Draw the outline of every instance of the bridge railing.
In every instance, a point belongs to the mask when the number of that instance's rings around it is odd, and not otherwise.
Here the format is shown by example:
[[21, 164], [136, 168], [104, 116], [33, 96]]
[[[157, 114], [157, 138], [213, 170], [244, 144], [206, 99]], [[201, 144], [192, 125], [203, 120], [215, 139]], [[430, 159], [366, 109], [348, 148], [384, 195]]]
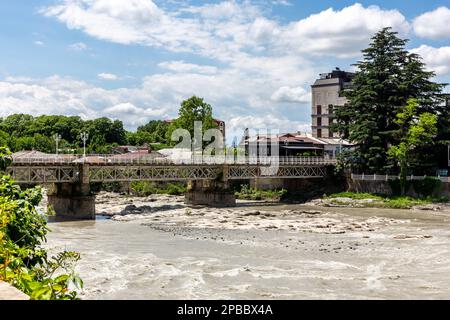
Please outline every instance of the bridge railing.
[[[351, 179], [355, 181], [385, 181], [401, 179], [399, 175], [388, 175], [368, 174], [351, 174]], [[409, 175], [406, 177], [407, 181], [419, 180], [423, 180], [428, 177], [437, 179], [442, 181], [443, 182], [450, 182], [450, 178], [448, 177], [436, 176], [419, 176]]]
[[68, 156], [66, 155], [62, 156], [58, 156], [54, 155], [56, 156], [36, 157], [12, 157], [13, 164], [25, 165], [30, 164], [42, 164], [44, 165], [53, 164], [57, 165], [62, 164], [71, 164], [82, 159], [82, 156], [78, 155], [72, 155]]
[[234, 165], [324, 165], [333, 165], [338, 161], [334, 158], [324, 157], [257, 157], [211, 156], [173, 157], [156, 157], [140, 156], [94, 155], [88, 155], [86, 158], [81, 155], [66, 155], [45, 157], [23, 157], [13, 158], [13, 164], [18, 165], [62, 165], [84, 163], [103, 165], [125, 164], [148, 165], [200, 165], [204, 164], [211, 165], [221, 165], [225, 164]]

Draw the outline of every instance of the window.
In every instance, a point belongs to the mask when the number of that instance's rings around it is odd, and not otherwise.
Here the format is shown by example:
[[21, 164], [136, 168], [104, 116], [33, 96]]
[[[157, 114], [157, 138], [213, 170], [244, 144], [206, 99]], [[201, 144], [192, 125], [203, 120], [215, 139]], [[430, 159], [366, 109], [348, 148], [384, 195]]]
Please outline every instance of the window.
[[322, 129], [317, 129], [317, 136], [318, 138], [322, 138]]
[[317, 126], [322, 126], [322, 119], [323, 118], [319, 117], [317, 119]]
[[329, 138], [333, 138], [334, 136], [334, 134], [332, 130], [330, 128], [329, 133]]
[[322, 113], [322, 107], [323, 106], [319, 105], [317, 107], [317, 115], [321, 115]]

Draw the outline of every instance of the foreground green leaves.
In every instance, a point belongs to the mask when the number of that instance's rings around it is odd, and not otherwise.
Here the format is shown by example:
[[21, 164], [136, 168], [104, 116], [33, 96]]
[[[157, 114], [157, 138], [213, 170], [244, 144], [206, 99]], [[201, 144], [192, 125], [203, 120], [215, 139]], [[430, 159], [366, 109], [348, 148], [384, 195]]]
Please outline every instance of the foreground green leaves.
[[40, 188], [23, 190], [8, 177], [3, 176], [0, 180], [0, 281], [8, 282], [35, 300], [67, 300], [76, 299], [77, 293], [73, 289], [82, 289], [84, 283], [75, 273], [75, 266], [81, 255], [75, 252], [62, 252], [53, 257], [49, 257], [45, 249], [41, 246], [46, 240], [46, 236], [49, 231], [45, 217], [36, 210], [36, 206], [40, 203], [42, 196]]

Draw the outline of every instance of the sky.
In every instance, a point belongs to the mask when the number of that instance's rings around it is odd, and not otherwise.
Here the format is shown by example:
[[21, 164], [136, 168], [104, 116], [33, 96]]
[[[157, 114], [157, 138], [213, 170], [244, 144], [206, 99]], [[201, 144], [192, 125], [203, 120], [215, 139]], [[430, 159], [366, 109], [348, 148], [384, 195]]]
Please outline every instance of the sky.
[[311, 131], [311, 86], [320, 73], [326, 73], [337, 67], [346, 70], [354, 70], [353, 64], [361, 58], [360, 51], [368, 46], [371, 36], [383, 27], [392, 27], [401, 37], [410, 39], [408, 49], [422, 56], [429, 69], [436, 72], [436, 81], [450, 83], [450, 0], [331, 1], [257, 0], [211, 1], [169, 0], [2, 0], [0, 6], [0, 118], [14, 113], [78, 115], [85, 119], [105, 116], [122, 120], [127, 129], [133, 130], [151, 120], [176, 118], [181, 101], [197, 94], [213, 106], [214, 116], [227, 122], [228, 139], [241, 136], [245, 128], [274, 130], [280, 132]]

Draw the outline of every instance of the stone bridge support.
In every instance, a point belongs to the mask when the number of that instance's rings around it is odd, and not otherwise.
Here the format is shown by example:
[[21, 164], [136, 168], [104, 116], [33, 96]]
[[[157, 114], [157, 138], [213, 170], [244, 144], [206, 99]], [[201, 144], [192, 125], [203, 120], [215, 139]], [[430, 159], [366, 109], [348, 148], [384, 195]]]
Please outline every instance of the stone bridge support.
[[95, 220], [95, 196], [91, 194], [89, 182], [89, 165], [85, 164], [79, 165], [79, 181], [75, 183], [55, 183], [52, 191], [49, 191], [48, 198], [48, 203], [55, 211], [58, 217], [65, 217], [74, 219]]
[[215, 207], [232, 207], [236, 206], [236, 200], [234, 192], [230, 188], [228, 177], [228, 167], [224, 166], [222, 174], [220, 178], [216, 180], [204, 180], [188, 181], [188, 190], [185, 196], [185, 203], [189, 205], [203, 205]]

